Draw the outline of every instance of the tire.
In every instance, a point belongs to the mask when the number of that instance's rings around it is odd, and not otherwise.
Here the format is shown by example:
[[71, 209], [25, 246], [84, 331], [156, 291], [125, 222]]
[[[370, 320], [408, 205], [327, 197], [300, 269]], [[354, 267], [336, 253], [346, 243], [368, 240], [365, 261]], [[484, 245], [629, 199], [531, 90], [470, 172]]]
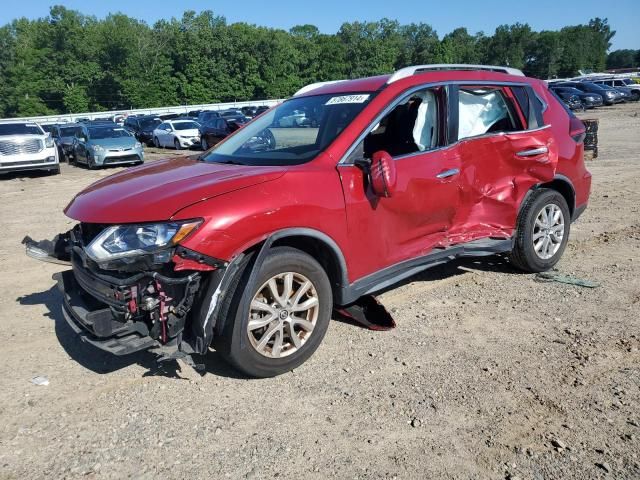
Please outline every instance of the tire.
[[[570, 212], [565, 198], [558, 191], [542, 188], [533, 191], [525, 201], [518, 219], [515, 242], [510, 257], [510, 262], [519, 269], [528, 272], [541, 272], [551, 269], [560, 259], [566, 247], [570, 231]], [[561, 226], [553, 220], [548, 224], [539, 220], [545, 218], [544, 211], [563, 222]], [[540, 251], [534, 246], [534, 235], [536, 246], [541, 246]], [[558, 238], [559, 232], [562, 232], [562, 237]], [[558, 210], [562, 215], [557, 215]]]
[[176, 150], [181, 150], [181, 146], [179, 141], [176, 139], [174, 139], [174, 146]]
[[60, 166], [58, 165], [57, 167], [48, 171], [49, 175], [56, 175], [60, 174]]
[[203, 135], [201, 138], [201, 147], [203, 151], [207, 151], [209, 148], [208, 144], [207, 143], [206, 139]]
[[87, 167], [89, 170], [93, 170], [96, 169], [96, 165], [93, 162], [89, 157], [86, 157], [86, 163]]
[[158, 138], [156, 137], [153, 138], [153, 143], [156, 148], [160, 148], [160, 144]]
[[[231, 286], [229, 291], [233, 291], [222, 306], [220, 318], [226, 319], [221, 334], [214, 339], [214, 347], [227, 361], [237, 369], [250, 377], [263, 378], [271, 377], [288, 372], [304, 363], [316, 350], [324, 337], [330, 320], [333, 304], [331, 285], [325, 271], [315, 259], [302, 251], [289, 247], [275, 247], [270, 250], [256, 275], [253, 291], [243, 296], [252, 269], [245, 267], [236, 284]], [[292, 274], [293, 289], [289, 298], [294, 300], [299, 292], [304, 291], [300, 305], [317, 299], [317, 306], [298, 314], [307, 316], [307, 325], [314, 324], [313, 328], [310, 332], [291, 321], [283, 318], [285, 313], [289, 319], [291, 313], [283, 310], [272, 309], [272, 314], [262, 310], [250, 309], [250, 305], [256, 300], [269, 308], [277, 302], [267, 305], [272, 299], [261, 297], [261, 293], [273, 291], [266, 285], [269, 280], [279, 276], [284, 276]], [[257, 324], [271, 318], [271, 322], [253, 330], [249, 329], [250, 315]], [[274, 354], [278, 337], [283, 346], [279, 356]], [[305, 279], [311, 283], [312, 288], [304, 290], [300, 287]], [[285, 281], [277, 284], [277, 289], [282, 288], [282, 298], [285, 292]], [[290, 328], [298, 338], [299, 346], [295, 347]], [[269, 341], [261, 350], [260, 342], [266, 335]]]

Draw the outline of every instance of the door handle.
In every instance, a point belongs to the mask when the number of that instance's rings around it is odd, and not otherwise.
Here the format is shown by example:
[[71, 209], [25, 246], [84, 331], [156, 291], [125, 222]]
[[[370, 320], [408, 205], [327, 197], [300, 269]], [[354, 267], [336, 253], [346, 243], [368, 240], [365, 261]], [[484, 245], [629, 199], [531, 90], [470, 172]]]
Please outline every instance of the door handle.
[[459, 172], [460, 172], [458, 168], [452, 168], [454, 169], [449, 169], [441, 172], [436, 175], [436, 178], [441, 179], [443, 179], [451, 177], [459, 174]]
[[546, 154], [549, 152], [548, 147], [544, 146], [541, 147], [533, 148], [525, 150], [520, 151], [516, 153], [517, 156], [526, 158], [529, 157], [541, 155]]

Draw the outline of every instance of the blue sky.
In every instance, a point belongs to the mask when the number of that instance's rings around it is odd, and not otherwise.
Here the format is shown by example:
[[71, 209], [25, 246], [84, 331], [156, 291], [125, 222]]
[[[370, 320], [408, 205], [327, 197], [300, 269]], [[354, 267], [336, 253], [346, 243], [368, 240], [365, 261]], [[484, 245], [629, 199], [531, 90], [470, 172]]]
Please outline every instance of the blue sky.
[[242, 21], [255, 24], [286, 29], [298, 24], [310, 23], [319, 27], [322, 32], [335, 33], [343, 22], [350, 21], [376, 20], [385, 17], [396, 19], [402, 23], [424, 22], [433, 26], [441, 37], [460, 25], [466, 27], [473, 33], [479, 31], [491, 34], [499, 24], [528, 23], [536, 30], [557, 29], [570, 24], [586, 23], [592, 17], [606, 17], [617, 33], [613, 40], [612, 49], [627, 48], [640, 49], [640, 0], [618, 0], [611, 2], [600, 0], [569, 1], [565, 0], [482, 0], [459, 0], [435, 2], [431, 0], [368, 0], [364, 3], [345, 0], [322, 0], [318, 2], [307, 0], [241, 0], [236, 2], [205, 0], [131, 0], [127, 1], [69, 0], [30, 0], [22, 2], [6, 0], [11, 6], [0, 9], [0, 25], [19, 17], [35, 18], [45, 16], [51, 4], [61, 4], [84, 13], [102, 17], [111, 12], [119, 11], [151, 23], [161, 18], [180, 17], [183, 11], [190, 9], [198, 11], [208, 9], [226, 17], [229, 22]]

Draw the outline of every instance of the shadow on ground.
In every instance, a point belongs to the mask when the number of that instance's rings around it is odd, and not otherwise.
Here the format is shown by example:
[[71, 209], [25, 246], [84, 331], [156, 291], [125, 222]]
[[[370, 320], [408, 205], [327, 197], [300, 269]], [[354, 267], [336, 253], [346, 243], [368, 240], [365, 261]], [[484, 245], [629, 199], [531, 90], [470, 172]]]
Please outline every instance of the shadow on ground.
[[[45, 291], [36, 292], [19, 297], [17, 301], [22, 305], [44, 305], [47, 310], [45, 316], [55, 322], [55, 332], [59, 342], [69, 356], [85, 368], [100, 374], [107, 374], [127, 367], [137, 363], [148, 371], [143, 376], [165, 376], [170, 378], [183, 379], [179, 374], [180, 368], [176, 361], [157, 363], [157, 354], [145, 351], [123, 356], [116, 356], [101, 350], [88, 343], [82, 342], [67, 323], [62, 312], [61, 297], [55, 285]], [[494, 255], [487, 257], [460, 259], [435, 267], [404, 280], [378, 293], [379, 294], [413, 282], [432, 282], [465, 274], [467, 269], [498, 272], [506, 274], [522, 274], [509, 264], [506, 257]], [[204, 372], [219, 376], [242, 379], [247, 378], [226, 363], [218, 352], [210, 351], [206, 356], [194, 356], [194, 362], [204, 365]], [[363, 328], [360, 324], [354, 322], [334, 312], [333, 319], [345, 323]]]

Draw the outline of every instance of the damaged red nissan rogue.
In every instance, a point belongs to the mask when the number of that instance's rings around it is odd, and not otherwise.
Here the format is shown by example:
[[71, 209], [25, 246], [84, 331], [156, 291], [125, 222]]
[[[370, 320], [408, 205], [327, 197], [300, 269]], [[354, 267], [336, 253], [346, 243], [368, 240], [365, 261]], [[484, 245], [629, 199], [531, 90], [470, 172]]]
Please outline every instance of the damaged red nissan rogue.
[[335, 306], [341, 308], [427, 268], [458, 257], [505, 253], [516, 268], [531, 272], [547, 271], [559, 261], [567, 243], [571, 224], [586, 208], [592, 179], [583, 162], [584, 127], [547, 88], [546, 84], [505, 66], [424, 65], [405, 68], [390, 75], [309, 85], [197, 158], [174, 158], [131, 169], [100, 180], [78, 194], [65, 209], [65, 214], [79, 223], [52, 241], [35, 242], [26, 237], [28, 255], [69, 264], [71, 268], [55, 276], [61, 292], [65, 319], [83, 340], [119, 356], [148, 348], [169, 359], [206, 354], [212, 347], [248, 376], [265, 377], [281, 374], [302, 364], [320, 346]]

